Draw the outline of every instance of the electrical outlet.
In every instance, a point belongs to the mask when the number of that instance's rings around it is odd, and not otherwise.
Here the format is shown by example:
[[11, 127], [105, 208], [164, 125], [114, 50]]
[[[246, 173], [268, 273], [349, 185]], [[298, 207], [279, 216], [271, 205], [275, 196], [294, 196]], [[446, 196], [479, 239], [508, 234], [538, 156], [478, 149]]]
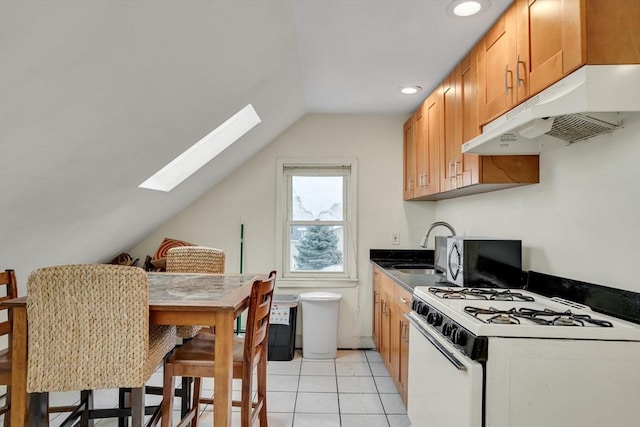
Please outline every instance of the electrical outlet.
[[399, 232], [394, 232], [393, 234], [392, 232], [391, 244], [394, 245], [399, 245], [400, 243], [400, 236]]

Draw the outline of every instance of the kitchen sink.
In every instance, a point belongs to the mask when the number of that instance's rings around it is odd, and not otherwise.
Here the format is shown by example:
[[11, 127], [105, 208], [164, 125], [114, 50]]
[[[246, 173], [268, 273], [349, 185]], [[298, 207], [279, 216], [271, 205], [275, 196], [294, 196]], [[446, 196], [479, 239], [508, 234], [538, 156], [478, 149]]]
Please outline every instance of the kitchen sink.
[[433, 264], [415, 263], [413, 264], [396, 264], [392, 266], [396, 271], [407, 274], [413, 274], [430, 275], [439, 274], [438, 270], [435, 270]]
[[407, 268], [405, 269], [395, 269], [398, 271], [402, 273], [409, 274], [415, 274], [434, 275], [439, 274], [437, 270], [433, 269], [423, 268]]

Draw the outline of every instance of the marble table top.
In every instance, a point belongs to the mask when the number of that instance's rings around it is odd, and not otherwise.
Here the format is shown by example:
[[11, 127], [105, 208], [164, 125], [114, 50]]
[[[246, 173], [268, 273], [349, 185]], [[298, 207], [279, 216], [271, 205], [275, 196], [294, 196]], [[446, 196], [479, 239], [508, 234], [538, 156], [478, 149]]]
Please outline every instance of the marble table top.
[[158, 300], [207, 301], [212, 301], [221, 300], [230, 293], [246, 284], [256, 277], [256, 274], [224, 274], [220, 275], [204, 274], [184, 274], [162, 273], [148, 273], [149, 297], [150, 301]]

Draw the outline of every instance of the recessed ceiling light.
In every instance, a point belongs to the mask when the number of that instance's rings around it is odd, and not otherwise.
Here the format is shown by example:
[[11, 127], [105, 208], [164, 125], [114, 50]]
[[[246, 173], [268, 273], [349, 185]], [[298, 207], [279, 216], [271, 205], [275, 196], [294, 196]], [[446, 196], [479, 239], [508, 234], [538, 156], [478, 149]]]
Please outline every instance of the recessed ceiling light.
[[419, 86], [403, 86], [397, 89], [404, 94], [408, 95], [412, 95], [418, 93], [422, 88]]
[[488, 0], [453, 0], [447, 7], [447, 11], [450, 15], [458, 17], [467, 17], [475, 15], [479, 13], [490, 5]]
[[253, 107], [249, 104], [173, 160], [144, 182], [138, 187], [149, 189], [168, 192], [194, 173], [241, 137], [261, 121]]

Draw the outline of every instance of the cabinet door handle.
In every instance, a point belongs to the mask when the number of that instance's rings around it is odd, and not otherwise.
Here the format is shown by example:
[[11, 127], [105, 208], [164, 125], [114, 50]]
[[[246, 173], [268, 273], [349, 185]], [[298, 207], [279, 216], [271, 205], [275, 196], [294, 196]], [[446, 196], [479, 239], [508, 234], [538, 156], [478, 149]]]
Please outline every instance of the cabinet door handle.
[[452, 179], [452, 187], [453, 189], [457, 188], [458, 162], [459, 161], [454, 161], [452, 162], [453, 166], [453, 173], [451, 177]]
[[400, 299], [403, 304], [407, 304], [408, 302], [408, 300], [403, 297], [400, 297]]
[[524, 82], [524, 79], [521, 79], [520, 76], [520, 67], [521, 63], [523, 66], [524, 64], [525, 63], [520, 61], [520, 56], [518, 53], [516, 60], [516, 83], [517, 87], [520, 87], [521, 86], [521, 82]]
[[449, 174], [450, 186], [454, 187], [454, 181], [453, 181], [455, 173], [454, 164], [453, 160], [452, 162], [451, 160], [449, 163]]
[[510, 72], [508, 68], [508, 64], [505, 66], [504, 81], [505, 94], [507, 94], [509, 93], [509, 89], [513, 88], [512, 87], [508, 85], [508, 75]]

